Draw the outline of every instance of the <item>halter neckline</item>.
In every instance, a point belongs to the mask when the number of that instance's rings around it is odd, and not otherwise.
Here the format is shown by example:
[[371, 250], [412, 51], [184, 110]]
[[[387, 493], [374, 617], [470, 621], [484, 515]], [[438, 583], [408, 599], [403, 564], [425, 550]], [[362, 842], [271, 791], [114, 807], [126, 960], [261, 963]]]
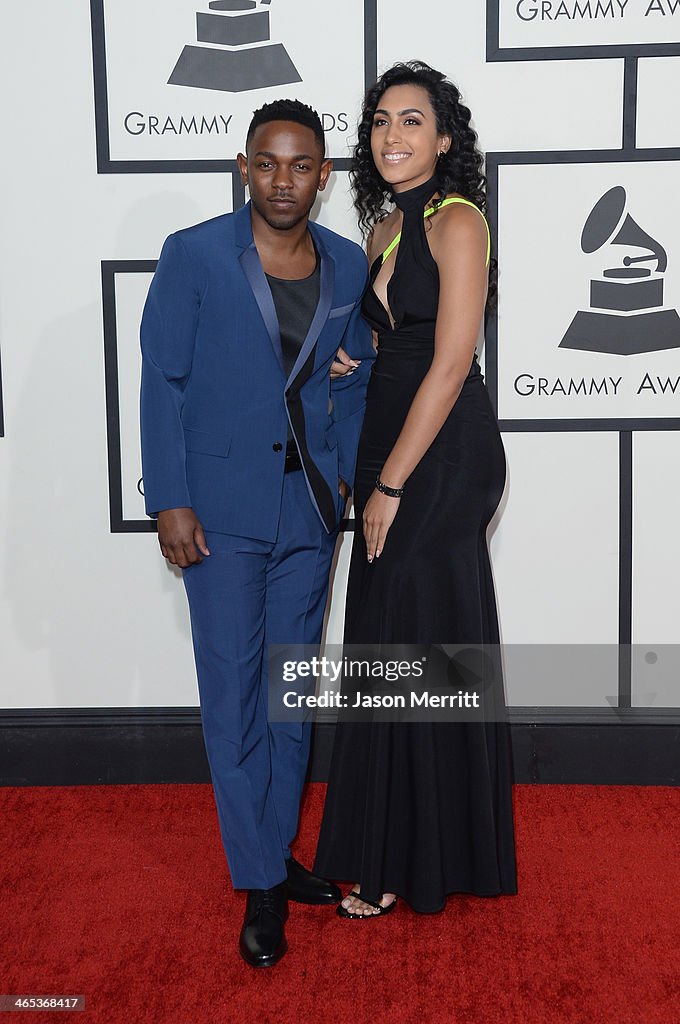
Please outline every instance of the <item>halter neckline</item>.
[[391, 193], [391, 197], [397, 207], [405, 213], [420, 209], [422, 209], [438, 189], [438, 178], [436, 174], [425, 182], [404, 191]]

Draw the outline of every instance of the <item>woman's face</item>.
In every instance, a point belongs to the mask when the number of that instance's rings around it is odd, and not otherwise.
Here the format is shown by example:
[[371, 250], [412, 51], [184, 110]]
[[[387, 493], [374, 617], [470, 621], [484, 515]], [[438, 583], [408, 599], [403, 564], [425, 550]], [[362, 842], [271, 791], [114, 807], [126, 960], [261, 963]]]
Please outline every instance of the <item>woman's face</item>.
[[448, 150], [451, 143], [451, 136], [438, 134], [435, 116], [427, 90], [423, 86], [405, 85], [395, 85], [387, 89], [380, 98], [374, 117], [371, 135], [371, 149], [376, 168], [384, 180], [397, 192], [411, 188], [423, 183], [433, 176], [439, 152]]

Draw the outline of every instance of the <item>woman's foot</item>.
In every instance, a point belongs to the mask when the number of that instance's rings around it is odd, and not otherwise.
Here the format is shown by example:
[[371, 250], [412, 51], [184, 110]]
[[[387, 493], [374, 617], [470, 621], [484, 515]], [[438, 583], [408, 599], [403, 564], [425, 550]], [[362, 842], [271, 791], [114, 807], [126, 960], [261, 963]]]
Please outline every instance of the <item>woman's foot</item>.
[[397, 896], [393, 893], [384, 893], [381, 899], [376, 905], [366, 902], [359, 897], [360, 885], [353, 885], [351, 892], [341, 901], [341, 906], [349, 914], [355, 916], [375, 916], [386, 912], [396, 902]]

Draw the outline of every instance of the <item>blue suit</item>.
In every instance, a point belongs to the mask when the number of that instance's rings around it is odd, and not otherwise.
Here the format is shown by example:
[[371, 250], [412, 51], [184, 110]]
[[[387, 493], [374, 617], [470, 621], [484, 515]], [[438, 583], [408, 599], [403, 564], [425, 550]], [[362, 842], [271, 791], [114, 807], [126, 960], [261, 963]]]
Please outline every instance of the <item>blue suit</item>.
[[[331, 562], [344, 503], [338, 492], [339, 477], [352, 486], [367, 383], [374, 354], [370, 331], [359, 310], [367, 278], [366, 258], [359, 246], [318, 225], [308, 224], [321, 263], [318, 307], [291, 373], [286, 377], [276, 310], [253, 239], [249, 204], [241, 210], [172, 234], [166, 241], [148, 295], [141, 326], [142, 366], [141, 407], [142, 457], [146, 511], [151, 517], [168, 508], [192, 507], [203, 526], [211, 555], [183, 572], [190, 608], [204, 733], [225, 850], [235, 888], [270, 888], [286, 878], [285, 861], [295, 834], [309, 748], [309, 724], [267, 722], [267, 644], [319, 644]], [[330, 382], [330, 365], [340, 345], [362, 364], [353, 374]], [[283, 474], [288, 425], [295, 439], [304, 470]]]

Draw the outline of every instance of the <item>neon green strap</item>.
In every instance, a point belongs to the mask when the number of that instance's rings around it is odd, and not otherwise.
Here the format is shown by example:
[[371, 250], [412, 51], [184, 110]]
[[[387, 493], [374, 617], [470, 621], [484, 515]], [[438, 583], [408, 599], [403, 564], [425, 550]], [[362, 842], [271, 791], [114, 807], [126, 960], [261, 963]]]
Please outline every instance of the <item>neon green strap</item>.
[[[487, 243], [486, 266], [489, 266], [491, 240], [489, 226], [485, 216], [479, 208], [471, 202], [461, 197], [451, 197], [444, 200], [439, 206], [427, 208], [424, 212], [424, 218], [432, 215], [438, 210], [449, 204], [458, 203], [464, 204], [469, 206], [476, 210], [483, 218], [487, 231]], [[399, 243], [401, 238], [401, 233], [400, 231], [387, 248], [382, 254], [381, 261], [383, 264]]]

